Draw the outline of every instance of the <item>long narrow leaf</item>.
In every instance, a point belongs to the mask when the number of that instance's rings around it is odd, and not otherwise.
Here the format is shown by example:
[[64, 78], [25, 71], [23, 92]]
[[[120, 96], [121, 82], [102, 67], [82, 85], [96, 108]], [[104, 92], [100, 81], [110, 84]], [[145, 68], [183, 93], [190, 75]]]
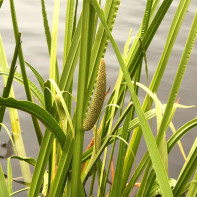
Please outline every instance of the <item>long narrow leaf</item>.
[[83, 2], [82, 21], [81, 40], [80, 56], [79, 65], [78, 83], [77, 94], [76, 118], [76, 122], [77, 122], [76, 126], [74, 144], [73, 160], [72, 167], [73, 167], [71, 185], [72, 183], [71, 191], [71, 195], [74, 196], [81, 196], [82, 194], [81, 195], [79, 191], [80, 185], [81, 163], [83, 144], [84, 132], [83, 127], [84, 107], [85, 101], [85, 97], [87, 90], [87, 78], [88, 64], [87, 66], [88, 60], [88, 49], [89, 45], [88, 41], [89, 33], [89, 10], [90, 4], [89, 0]]
[[59, 10], [60, 4], [60, 0], [56, 0], [55, 3], [54, 7], [53, 24], [52, 30], [51, 43], [50, 60], [50, 69], [49, 78], [54, 79], [57, 83], [56, 72], [57, 72], [56, 67], [56, 60], [57, 46], [57, 42], [58, 26]]
[[106, 23], [104, 14], [97, 1], [91, 0], [91, 2], [98, 14], [101, 21], [102, 22], [111, 42], [118, 59], [125, 79], [135, 107], [138, 116], [140, 121], [140, 125], [142, 129], [146, 143], [154, 169], [156, 173], [160, 187], [161, 187], [162, 194], [168, 196], [172, 196], [172, 192], [169, 185], [168, 178], [166, 173], [162, 162], [160, 156], [157, 146], [150, 128], [142, 110], [140, 103], [136, 95], [131, 81], [130, 76], [123, 60], [117, 45], [114, 40]]
[[[161, 57], [155, 73], [151, 82], [150, 89], [152, 91], [156, 93], [157, 91], [163, 75], [170, 56], [173, 46], [184, 18], [185, 14], [190, 3], [190, 0], [184, 0], [180, 1], [179, 5], [172, 22], [168, 35], [165, 47]], [[144, 45], [146, 46], [146, 42], [149, 43], [152, 38], [150, 37], [154, 36], [155, 32], [156, 32], [155, 28], [157, 28], [172, 2], [172, 0], [166, 0], [168, 1], [163, 1], [163, 2], [158, 11], [156, 15], [152, 21], [150, 26], [149, 27], [143, 41], [144, 41]], [[135, 153], [137, 152], [142, 134], [140, 127], [133, 132], [133, 135], [130, 143], [130, 145], [134, 152]], [[125, 185], [128, 179], [132, 167], [133, 159], [132, 161], [132, 156], [128, 155], [126, 163], [130, 163], [125, 167], [124, 174], [123, 185]], [[150, 106], [152, 102], [147, 95], [144, 102], [143, 107], [144, 110], [147, 110]], [[133, 60], [129, 60], [129, 62], [133, 62], [130, 64], [133, 65], [134, 64]]]
[[[19, 49], [19, 61], [22, 75], [27, 99], [29, 101], [33, 101], [32, 95], [30, 89], [27, 76], [26, 71], [24, 60], [23, 52], [22, 49], [22, 45]], [[16, 42], [17, 42], [17, 37], [19, 33], [19, 31], [17, 21], [15, 10], [14, 0], [10, 0], [10, 6], [12, 21], [14, 33]], [[41, 144], [42, 137], [42, 133], [40, 127], [40, 126], [37, 119], [33, 117], [32, 116], [32, 121], [35, 129], [39, 144]]]
[[[43, 21], [45, 33], [45, 35], [47, 43], [49, 55], [50, 55], [51, 51], [51, 34], [48, 22], [48, 21], [45, 5], [45, 1], [43, 0], [41, 0], [42, 11]], [[56, 78], [58, 82], [59, 80], [59, 71], [57, 59], [56, 60]]]
[[43, 181], [43, 177], [46, 170], [46, 166], [48, 162], [50, 154], [51, 154], [52, 147], [53, 141], [54, 140], [53, 135], [48, 131], [50, 130], [46, 130], [44, 135], [43, 138], [42, 142], [38, 156], [37, 161], [33, 175], [32, 179], [29, 193], [29, 197], [31, 197], [38, 196], [40, 192], [41, 185]]
[[44, 80], [40, 74], [27, 62], [25, 62], [27, 65], [32, 71], [36, 77], [39, 83], [42, 90], [43, 92], [44, 90]]
[[[18, 54], [18, 50], [20, 46], [21, 42], [20, 44], [20, 33], [18, 36], [17, 42], [15, 48], [14, 55], [12, 61], [9, 75], [7, 81], [7, 83], [4, 89], [3, 88], [3, 92], [2, 97], [7, 98], [9, 96], [11, 88], [14, 75], [14, 73], [16, 69], [16, 62]], [[3, 119], [5, 111], [5, 107], [1, 107], [0, 110], [0, 123], [4, 122], [3, 121]], [[0, 126], [0, 131], [1, 129], [1, 124]]]
[[184, 165], [181, 171], [177, 180], [177, 182], [174, 189], [173, 190], [174, 196], [180, 196], [182, 189], [183, 188], [185, 187], [188, 181], [189, 181], [197, 167], [197, 161], [196, 163], [197, 155], [197, 138], [196, 138], [188, 156], [187, 159], [188, 162], [184, 164]]
[[[32, 81], [28, 80], [28, 81], [30, 88], [31, 91], [33, 96], [39, 101], [42, 107], [46, 106], [45, 105], [44, 102], [44, 98], [42, 93], [41, 92], [37, 87]], [[24, 85], [23, 80], [21, 73], [15, 72], [14, 76], [14, 80], [15, 80], [21, 84]], [[0, 66], [0, 75], [8, 76], [9, 75], [10, 69], [6, 68], [1, 68]], [[12, 97], [14, 96], [9, 95]]]
[[189, 197], [196, 196], [197, 194], [197, 188], [196, 190], [197, 186], [197, 170], [192, 180], [191, 184], [189, 188], [189, 190], [187, 194], [187, 197]]
[[12, 170], [10, 158], [8, 158], [7, 161], [7, 186], [9, 194], [13, 193], [12, 192], [12, 181], [13, 177], [12, 174]]
[[8, 192], [6, 183], [3, 171], [0, 163], [0, 197], [9, 197], [9, 193]]
[[65, 64], [66, 60], [70, 47], [72, 39], [73, 18], [74, 10], [75, 0], [68, 0], [67, 3], [66, 20], [65, 27], [64, 48], [63, 63], [63, 67]]
[[159, 145], [165, 132], [167, 128], [166, 129], [166, 124], [170, 123], [169, 122], [170, 115], [172, 111], [173, 105], [177, 96], [178, 91], [182, 81], [183, 76], [187, 66], [190, 56], [192, 50], [197, 36], [197, 13], [196, 11], [193, 21], [188, 37], [179, 66], [177, 72], [172, 88], [169, 96], [168, 101], [165, 112], [164, 113], [160, 128], [159, 134], [158, 137], [158, 143]]
[[3, 106], [19, 109], [27, 112], [36, 117], [52, 132], [58, 140], [62, 146], [63, 146], [65, 139], [65, 135], [64, 133], [57, 122], [55, 120], [48, 112], [38, 105], [30, 102], [28, 101], [22, 101], [16, 100], [12, 98], [1, 98], [0, 96], [0, 105]]

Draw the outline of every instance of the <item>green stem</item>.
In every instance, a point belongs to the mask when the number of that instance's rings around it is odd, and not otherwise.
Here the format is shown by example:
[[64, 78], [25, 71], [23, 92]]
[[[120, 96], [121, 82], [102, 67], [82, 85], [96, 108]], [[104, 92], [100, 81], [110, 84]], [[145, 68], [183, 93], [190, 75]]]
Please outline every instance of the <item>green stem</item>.
[[79, 190], [81, 183], [80, 177], [81, 175], [81, 164], [83, 145], [84, 134], [83, 125], [84, 109], [85, 97], [87, 89], [87, 70], [88, 64], [87, 66], [88, 58], [88, 45], [89, 20], [89, 13], [90, 1], [88, 0], [84, 0], [83, 2], [82, 21], [81, 42], [80, 56], [79, 65], [78, 86], [77, 93], [77, 97], [76, 118], [77, 122], [76, 127], [74, 143], [73, 158], [72, 169], [71, 192], [71, 196], [80, 196], [84, 195]]
[[[24, 59], [22, 49], [22, 47], [20, 47], [19, 50], [19, 61], [22, 75], [25, 89], [27, 100], [33, 102], [33, 100], [29, 86], [28, 80], [25, 67]], [[10, 0], [10, 5], [12, 20], [14, 33], [16, 42], [17, 42], [17, 37], [19, 33], [17, 21], [16, 16], [14, 2], [13, 0]], [[39, 144], [41, 144], [42, 138], [42, 133], [37, 119], [36, 118], [32, 116], [32, 119], [36, 133], [38, 140]]]

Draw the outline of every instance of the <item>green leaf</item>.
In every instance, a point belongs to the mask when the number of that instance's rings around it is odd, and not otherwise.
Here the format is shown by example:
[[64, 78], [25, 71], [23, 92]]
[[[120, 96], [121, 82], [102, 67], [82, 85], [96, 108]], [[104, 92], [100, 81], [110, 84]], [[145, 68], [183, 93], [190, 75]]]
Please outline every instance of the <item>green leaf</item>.
[[[123, 170], [122, 166], [124, 165], [124, 161], [126, 150], [126, 144], [121, 140], [120, 142], [118, 156], [114, 178], [111, 194], [111, 196], [116, 196], [114, 195], [120, 196], [121, 194], [121, 187], [119, 187], [119, 183], [121, 182], [123, 174]], [[129, 125], [129, 121], [130, 121], [132, 115], [132, 111], [130, 109], [130, 112], [126, 115], [125, 122], [124, 122], [122, 135], [121, 135], [124, 140], [127, 138], [128, 133], [127, 133]]]
[[113, 47], [117, 57], [123, 73], [126, 82], [132, 99], [138, 116], [140, 121], [140, 125], [142, 129], [143, 133], [149, 153], [151, 160], [153, 164], [153, 167], [157, 176], [160, 187], [161, 187], [162, 195], [167, 196], [173, 196], [169, 185], [168, 178], [161, 159], [154, 137], [146, 119], [143, 112], [139, 101], [136, 95], [131, 81], [130, 76], [121, 55], [116, 43], [115, 42], [108, 27], [106, 23], [105, 16], [97, 1], [95, 0], [91, 0], [91, 2], [95, 9], [104, 27]]
[[[41, 0], [42, 12], [43, 21], [44, 25], [45, 35], [47, 43], [49, 55], [50, 55], [51, 49], [51, 35], [49, 26], [48, 21], [46, 10], [45, 5], [45, 1], [43, 0]], [[59, 71], [57, 59], [56, 60], [56, 72], [57, 70], [56, 74], [56, 78], [58, 82], [59, 80]]]
[[194, 176], [191, 182], [191, 184], [189, 188], [189, 190], [187, 194], [187, 197], [193, 197], [197, 195], [197, 188], [196, 190], [197, 186], [197, 171], [196, 171]]
[[63, 107], [64, 112], [66, 115], [66, 120], [68, 120], [69, 124], [70, 127], [74, 137], [74, 128], [69, 112], [65, 102], [59, 88], [58, 87], [54, 80], [50, 79], [49, 80], [51, 84], [52, 84], [55, 89], [56, 93], [57, 91], [56, 98], [57, 100], [58, 98], [60, 103], [57, 103], [58, 106], [61, 102], [61, 106], [58, 107]]
[[3, 1], [4, 0], [0, 0], [0, 8], [1, 8]]
[[87, 91], [87, 85], [88, 63], [88, 49], [90, 43], [88, 42], [89, 36], [89, 21], [90, 1], [88, 0], [83, 2], [82, 19], [81, 40], [80, 54], [79, 65], [78, 81], [77, 94], [76, 118], [76, 122], [77, 122], [75, 130], [75, 134], [73, 152], [72, 174], [71, 184], [72, 182], [71, 191], [71, 196], [82, 196], [79, 191], [81, 179], [80, 181], [81, 169], [81, 162], [83, 146], [84, 132], [83, 127], [84, 109], [85, 99]]
[[43, 177], [46, 170], [46, 166], [48, 162], [51, 152], [53, 144], [54, 137], [53, 136], [49, 131], [50, 130], [46, 130], [43, 138], [39, 153], [37, 159], [36, 165], [34, 171], [31, 184], [29, 193], [29, 197], [39, 196], [41, 186], [43, 181]]
[[59, 86], [60, 90], [64, 90], [69, 91], [70, 86], [73, 80], [74, 72], [78, 61], [79, 55], [80, 50], [79, 49], [81, 37], [81, 21], [82, 23], [81, 16], [78, 23], [78, 24], [73, 37], [69, 52], [68, 57], [66, 60], [65, 66], [64, 66], [59, 83]]
[[7, 186], [9, 194], [13, 193], [12, 192], [12, 180], [13, 178], [12, 173], [12, 169], [11, 165], [10, 156], [7, 160]]
[[[163, 75], [170, 56], [173, 46], [184, 18], [185, 14], [190, 3], [190, 0], [183, 0], [185, 1], [180, 1], [179, 5], [172, 22], [168, 35], [164, 50], [154, 75], [152, 81], [151, 80], [150, 90], [156, 93], [160, 84]], [[161, 5], [157, 13], [151, 23], [151, 24], [148, 29], [143, 40], [145, 46], [148, 47], [157, 30], [172, 2], [172, 0], [164, 0]], [[142, 135], [141, 128], [140, 128], [138, 129], [137, 129], [133, 132], [132, 139], [130, 143], [134, 152], [135, 153], [136, 153], [140, 143]], [[126, 185], [132, 166], [133, 161], [132, 160], [132, 156], [128, 156], [127, 162], [131, 163], [125, 167], [123, 185]], [[131, 59], [129, 59], [128, 64], [132, 66], [131, 74], [132, 74], [134, 65], [136, 64], [135, 58], [137, 58], [138, 58], [139, 54], [140, 53], [136, 53], [136, 57], [132, 57], [133, 55], [132, 50], [131, 52]], [[149, 109], [152, 104], [152, 101], [150, 100], [148, 95], [147, 95], [144, 102], [143, 107], [144, 112], [145, 110]]]
[[55, 177], [52, 184], [50, 189], [49, 196], [62, 196], [61, 193], [62, 190], [63, 192], [63, 187], [67, 177], [66, 175], [68, 172], [72, 157], [73, 153], [72, 154], [73, 145], [73, 141], [72, 132], [69, 132], [69, 133], [67, 137], [63, 148], [62, 151], [61, 157], [59, 162], [58, 167], [56, 172]]
[[0, 197], [9, 197], [9, 195], [7, 187], [6, 182], [3, 171], [0, 163]]
[[57, 76], [56, 72], [58, 71], [56, 68], [56, 63], [57, 45], [58, 29], [58, 23], [60, 3], [60, 0], [56, 0], [54, 3], [54, 7], [53, 20], [52, 32], [51, 41], [50, 60], [50, 69], [49, 78], [53, 79], [57, 82], [58, 82], [56, 76]]
[[159, 145], [165, 133], [170, 120], [171, 114], [173, 107], [173, 105], [177, 96], [179, 88], [181, 84], [188, 62], [193, 48], [197, 35], [197, 11], [195, 14], [191, 28], [186, 42], [185, 48], [182, 55], [181, 59], [176, 75], [168, 100], [167, 104], [163, 117], [161, 124], [157, 142], [158, 142]]
[[[169, 154], [172, 149], [181, 138], [182, 137], [193, 128], [196, 126], [197, 126], [197, 118], [196, 118], [192, 120], [183, 125], [182, 127], [178, 129], [176, 133], [169, 139], [167, 144], [168, 146], [168, 153], [169, 151]], [[123, 192], [122, 197], [125, 197], [129, 195], [131, 189], [134, 185], [134, 184], [138, 179], [144, 168], [144, 167], [148, 162], [148, 154], [146, 153], [137, 167], [132, 176], [129, 182]], [[145, 115], [147, 113], [146, 111]]]
[[52, 132], [60, 143], [62, 147], [64, 143], [66, 137], [64, 133], [57, 122], [56, 121], [45, 109], [36, 104], [32, 103], [28, 101], [21, 101], [11, 98], [7, 98], [7, 99], [0, 97], [0, 105], [3, 106], [19, 109], [31, 114], [32, 115], [33, 115], [37, 118]]
[[[19, 54], [18, 54], [20, 66], [23, 79], [25, 91], [28, 102], [29, 101], [33, 102], [32, 93], [31, 95], [30, 87], [28, 81], [28, 79], [25, 66], [23, 53], [22, 49], [22, 45], [19, 49]], [[17, 21], [14, 2], [13, 0], [10, 0], [11, 17], [12, 17], [13, 28], [14, 32], [15, 40], [17, 43], [17, 37], [19, 33], [19, 31]], [[42, 136], [42, 134], [39, 123], [38, 123], [37, 119], [32, 116], [32, 120], [35, 130], [39, 144], [41, 144]]]
[[27, 162], [29, 164], [35, 166], [36, 164], [36, 160], [34, 158], [28, 157], [12, 156], [10, 158], [12, 159], [16, 159]]
[[181, 171], [177, 180], [177, 182], [173, 191], [175, 197], [176, 196], [180, 196], [180, 195], [184, 189], [184, 188], [192, 176], [197, 167], [197, 161], [196, 163], [197, 157], [197, 138], [196, 138], [191, 149], [190, 150], [189, 154], [187, 158], [187, 163], [185, 163]]
[[72, 14], [74, 14], [74, 10], [75, 0], [67, 0], [67, 5], [66, 18], [65, 29], [64, 46], [63, 64], [63, 66], [64, 68], [66, 60], [71, 44], [72, 38], [73, 19], [74, 15]]
[[25, 191], [29, 190], [29, 187], [27, 187], [22, 189], [21, 189], [14, 192], [10, 194], [10, 197], [14, 196], [14, 195], [22, 192]]
[[193, 128], [197, 126], [197, 118], [194, 119], [188, 122], [181, 127], [176, 131], [177, 132], [173, 134], [168, 141], [167, 146], [168, 144], [168, 152], [170, 152], [180, 138], [181, 138], [188, 132]]
[[[21, 34], [19, 33], [18, 35], [17, 42], [16, 44], [14, 53], [12, 61], [10, 70], [6, 84], [5, 88], [4, 86], [2, 97], [7, 98], [9, 96], [11, 89], [14, 75], [16, 68], [16, 62], [18, 54], [18, 49], [19, 49], [21, 45], [21, 41], [20, 38]], [[0, 123], [4, 122], [3, 121], [4, 116], [5, 112], [5, 107], [1, 107], [0, 110]], [[1, 129], [1, 124], [0, 127]]]
[[[40, 74], [27, 62], [25, 62], [27, 65], [32, 71], [36, 77], [39, 83], [42, 90], [43, 92], [44, 90], [44, 80]], [[30, 88], [31, 90], [31, 87]]]

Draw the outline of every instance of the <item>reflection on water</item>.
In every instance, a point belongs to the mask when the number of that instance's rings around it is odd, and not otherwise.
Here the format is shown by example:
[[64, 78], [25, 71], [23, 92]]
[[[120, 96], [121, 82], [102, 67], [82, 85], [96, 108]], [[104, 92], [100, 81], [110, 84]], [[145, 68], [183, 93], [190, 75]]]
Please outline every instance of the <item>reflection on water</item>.
[[6, 149], [6, 151], [5, 155], [0, 155], [0, 158], [5, 159], [6, 159], [13, 155], [14, 153], [11, 140], [10, 140], [6, 143], [1, 144], [1, 147], [5, 149]]
[[[49, 59], [42, 21], [40, 2], [31, 0], [27, 1], [23, 0], [17, 0], [15, 2], [19, 28], [22, 33], [22, 44], [25, 60], [35, 67], [46, 80], [49, 74]], [[143, 16], [146, 0], [131, 1], [129, 0], [122, 0], [113, 31], [113, 35], [121, 51], [122, 51], [130, 30], [132, 27], [132, 36], [136, 36], [138, 30]], [[166, 103], [169, 95], [171, 86], [176, 72], [191, 24], [197, 5], [195, 0], [192, 0], [174, 47], [158, 92], [158, 96], [162, 103]], [[176, 9], [180, 0], [174, 0], [172, 5], [168, 12], [147, 52], [147, 57], [149, 73], [149, 78], [151, 79], [155, 71], [164, 47], [166, 40], [168, 31]], [[196, 58], [197, 54], [197, 46], [195, 45], [178, 95], [180, 99], [181, 104], [189, 105], [196, 104], [197, 91], [196, 88], [197, 81], [196, 77], [197, 69], [197, 62]], [[4, 1], [0, 13], [0, 31], [4, 45], [7, 58], [10, 64], [14, 48], [14, 39], [12, 29], [12, 24], [9, 9], [9, 1]], [[22, 112], [19, 112], [24, 141], [28, 156], [36, 157], [38, 150], [35, 133], [32, 129], [30, 116]], [[115, 54], [110, 44], [105, 57], [107, 65], [107, 73], [108, 87], [112, 88], [115, 83], [119, 68]], [[169, 163], [170, 177], [177, 178], [184, 161], [177, 146], [175, 148], [170, 154]], [[61, 1], [58, 48], [57, 52], [59, 65], [62, 65], [63, 53], [64, 22], [65, 20], [66, 0]], [[176, 130], [186, 122], [196, 116], [196, 109], [178, 110], [173, 120]], [[183, 138], [182, 143], [187, 154], [196, 136], [194, 131], [187, 135]], [[49, 22], [51, 26], [52, 23], [54, 1], [46, 0]], [[21, 99], [25, 99], [24, 89], [19, 85], [15, 83], [16, 98]], [[5, 131], [2, 131], [0, 139], [0, 144], [7, 142], [6, 148], [8, 148], [10, 143]], [[137, 161], [142, 156], [146, 149], [145, 143], [141, 143]], [[146, 84], [145, 70], [143, 66], [142, 83]], [[28, 75], [31, 80], [38, 84], [30, 71], [28, 69]], [[7, 113], [4, 123], [9, 127], [9, 117]], [[0, 161], [5, 169], [6, 167], [6, 161], [1, 159]], [[3, 155], [5, 147], [0, 147], [0, 155]], [[19, 170], [14, 170], [15, 176], [20, 176]], [[140, 90], [140, 99], [143, 100], [144, 93]], [[74, 94], [76, 94], [77, 83], [75, 80], [74, 84], [75, 90]], [[167, 138], [172, 132], [168, 131]], [[11, 148], [7, 153], [11, 154]], [[12, 167], [18, 169], [18, 165]], [[78, 1], [80, 6], [82, 1]], [[2, 86], [1, 80], [0, 85]]]

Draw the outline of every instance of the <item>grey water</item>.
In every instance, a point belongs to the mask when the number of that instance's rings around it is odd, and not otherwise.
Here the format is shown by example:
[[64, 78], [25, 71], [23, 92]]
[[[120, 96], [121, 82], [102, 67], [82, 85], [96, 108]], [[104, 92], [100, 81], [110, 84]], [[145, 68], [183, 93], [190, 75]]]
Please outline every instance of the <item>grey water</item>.
[[[15, 0], [16, 12], [18, 21], [19, 29], [22, 34], [22, 45], [25, 61], [29, 62], [42, 76], [46, 80], [49, 75], [49, 57], [44, 32], [41, 11], [41, 6], [40, 1], [26, 0]], [[135, 37], [141, 24], [146, 3], [146, 0], [131, 1], [129, 0], [122, 0], [112, 34], [117, 42], [120, 51], [123, 51], [124, 46], [129, 34], [130, 29], [132, 29], [132, 37]], [[186, 41], [197, 5], [196, 0], [192, 0], [189, 7], [177, 38], [163, 78], [157, 94], [162, 103], [166, 103], [171, 89]], [[171, 23], [179, 2], [179, 0], [174, 0], [170, 8], [156, 34], [146, 54], [147, 58], [149, 75], [149, 84], [152, 79], [165, 45], [166, 40]], [[197, 91], [196, 87], [197, 83], [197, 44], [195, 43], [178, 95], [180, 99], [179, 103], [186, 105], [197, 105]], [[15, 44], [9, 7], [9, 1], [4, 1], [0, 11], [0, 32], [4, 46], [8, 64], [10, 65], [13, 54]], [[30, 116], [20, 110], [19, 115], [27, 156], [36, 158], [38, 153], [39, 148], [33, 128]], [[113, 88], [117, 78], [119, 69], [119, 65], [113, 49], [109, 43], [105, 58], [107, 65], [107, 79], [108, 87]], [[62, 65], [64, 41], [64, 27], [66, 8], [66, 0], [62, 0], [60, 8], [57, 57], [60, 66]], [[169, 155], [169, 176], [176, 179], [184, 163], [184, 160], [177, 145]], [[177, 109], [176, 113], [173, 119], [174, 126], [177, 129], [185, 123], [195, 117], [197, 113], [196, 107], [189, 109]], [[197, 135], [197, 130], [195, 127], [191, 132], [185, 135], [181, 141], [184, 149], [187, 155]], [[54, 1], [48, 0], [46, 6], [50, 27], [52, 27]], [[23, 87], [17, 83], [14, 83], [15, 94], [16, 98], [22, 100], [26, 99]], [[147, 148], [143, 139], [136, 157], [136, 161], [139, 162]], [[12, 162], [13, 176], [17, 177], [21, 176], [19, 164], [14, 159]], [[8, 142], [9, 138], [4, 129], [0, 134], [0, 144], [4, 144]], [[145, 68], [143, 65], [141, 82], [147, 86]], [[27, 69], [28, 78], [38, 85], [37, 81], [31, 71]], [[4, 119], [4, 123], [11, 132], [8, 112]], [[0, 158], [0, 162], [4, 170], [6, 170], [7, 160]], [[85, 145], [87, 145], [93, 135], [87, 133]], [[0, 147], [0, 155], [6, 155], [6, 147]], [[22, 184], [14, 184], [14, 191], [24, 187]], [[140, 100], [142, 103], [145, 93], [140, 90]], [[0, 79], [0, 93], [2, 92], [3, 86], [2, 76]], [[76, 96], [77, 81], [74, 81], [74, 93]], [[15, 196], [26, 196], [25, 192]], [[81, 8], [82, 0], [79, 3], [79, 12]], [[168, 138], [171, 134], [170, 129], [167, 134]], [[157, 129], [153, 129], [155, 134]], [[129, 95], [127, 99], [129, 100]]]

